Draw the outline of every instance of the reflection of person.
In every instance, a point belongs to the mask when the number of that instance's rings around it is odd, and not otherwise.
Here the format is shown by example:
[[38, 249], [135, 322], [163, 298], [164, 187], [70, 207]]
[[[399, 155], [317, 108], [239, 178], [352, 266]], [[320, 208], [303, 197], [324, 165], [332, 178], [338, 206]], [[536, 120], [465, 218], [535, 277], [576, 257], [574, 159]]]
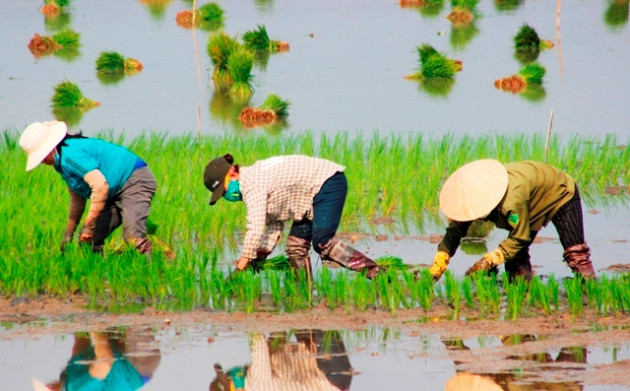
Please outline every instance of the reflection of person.
[[70, 194], [69, 215], [61, 246], [62, 250], [72, 238], [84, 211], [86, 200], [90, 199], [90, 205], [86, 219], [79, 235], [79, 241], [91, 244], [94, 251], [101, 251], [106, 237], [122, 223], [124, 240], [134, 245], [140, 253], [150, 254], [152, 246], [147, 236], [146, 223], [156, 186], [155, 178], [143, 160], [123, 146], [116, 145], [103, 140], [84, 137], [80, 134], [68, 134], [66, 123], [58, 121], [33, 123], [24, 130], [19, 142], [27, 155], [27, 171], [31, 170], [41, 163], [53, 166], [67, 184]]
[[308, 330], [299, 330], [294, 333], [297, 342], [289, 342], [287, 333], [275, 333], [266, 340], [262, 334], [253, 334], [250, 339], [251, 353], [251, 364], [246, 367], [236, 367], [227, 374], [223, 372], [220, 365], [214, 365], [217, 376], [210, 386], [210, 391], [218, 391], [240, 389], [263, 391], [288, 391], [299, 390], [328, 391], [350, 390], [353, 370], [350, 363], [340, 334], [336, 331]]
[[310, 268], [309, 249], [312, 241], [315, 251], [325, 260], [330, 260], [354, 271], [366, 271], [369, 278], [376, 276], [382, 269], [371, 259], [335, 237], [339, 224], [348, 188], [343, 166], [327, 160], [300, 155], [278, 156], [259, 161], [248, 167], [233, 166], [233, 157], [228, 154], [211, 161], [205, 168], [204, 183], [212, 193], [209, 205], [213, 205], [222, 197], [229, 201], [244, 201], [247, 207], [247, 230], [240, 259], [236, 263], [236, 269], [243, 270], [251, 261], [267, 257], [279, 240], [286, 221], [293, 221], [287, 241], [287, 257], [294, 268]]
[[[579, 391], [584, 388], [577, 381], [561, 382], [529, 381], [526, 377], [509, 372], [476, 374], [459, 372], [447, 382], [446, 391], [523, 391], [546, 390], [569, 391]], [[587, 363], [587, 350], [583, 347], [565, 347], [560, 350], [555, 360], [549, 353], [537, 354], [528, 354], [507, 357], [513, 360], [536, 361], [542, 364], [547, 363]], [[510, 345], [537, 340], [535, 335], [513, 335], [500, 338], [503, 345]], [[449, 350], [470, 350], [461, 340], [442, 340]], [[462, 362], [455, 361], [456, 366]]]
[[568, 266], [576, 273], [586, 278], [596, 278], [590, 256], [590, 248], [585, 244], [581, 201], [577, 186], [569, 175], [545, 163], [526, 161], [503, 164], [495, 160], [483, 159], [459, 167], [447, 180], [440, 191], [440, 208], [450, 222], [430, 270], [435, 279], [439, 279], [466, 233], [472, 221], [477, 220], [491, 221], [498, 227], [510, 231], [507, 239], [503, 240], [496, 249], [488, 253], [469, 269], [467, 274], [480, 270], [488, 270], [503, 263], [511, 279], [522, 275], [526, 280], [532, 277], [529, 248], [540, 229], [551, 221], [557, 229], [560, 241], [564, 249], [563, 257]]
[[60, 380], [50, 383], [47, 390], [58, 391], [116, 390], [138, 390], [151, 379], [161, 360], [161, 355], [158, 348], [151, 346], [154, 341], [154, 337], [149, 330], [135, 329], [131, 328], [124, 333], [116, 332], [90, 332], [89, 336], [76, 334], [71, 358], [60, 376]]

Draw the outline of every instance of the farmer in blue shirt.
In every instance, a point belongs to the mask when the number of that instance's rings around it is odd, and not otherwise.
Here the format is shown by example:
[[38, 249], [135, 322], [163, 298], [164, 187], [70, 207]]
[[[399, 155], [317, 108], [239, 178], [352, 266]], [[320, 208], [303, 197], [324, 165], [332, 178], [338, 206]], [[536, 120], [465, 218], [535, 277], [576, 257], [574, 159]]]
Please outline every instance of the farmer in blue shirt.
[[67, 184], [70, 195], [69, 216], [61, 244], [62, 252], [67, 243], [71, 241], [84, 212], [86, 200], [90, 199], [90, 206], [82, 228], [79, 234], [79, 242], [91, 244], [93, 251], [101, 252], [106, 238], [122, 223], [125, 242], [133, 244], [139, 252], [150, 255], [152, 246], [147, 236], [146, 224], [156, 186], [155, 178], [145, 162], [127, 148], [98, 139], [91, 139], [78, 134], [69, 134], [66, 123], [58, 121], [32, 123], [25, 129], [19, 141], [20, 145], [27, 154], [27, 171], [31, 170], [41, 163], [53, 166]]

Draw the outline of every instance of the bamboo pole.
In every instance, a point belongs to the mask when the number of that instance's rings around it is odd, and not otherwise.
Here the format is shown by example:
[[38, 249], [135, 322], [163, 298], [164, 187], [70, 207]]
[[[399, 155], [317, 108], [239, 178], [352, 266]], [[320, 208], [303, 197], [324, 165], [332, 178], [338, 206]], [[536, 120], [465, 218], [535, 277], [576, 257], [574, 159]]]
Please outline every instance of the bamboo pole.
[[546, 139], [545, 152], [545, 161], [547, 161], [547, 158], [549, 146], [550, 137], [552, 126], [554, 113], [554, 109], [551, 109], [548, 127]]

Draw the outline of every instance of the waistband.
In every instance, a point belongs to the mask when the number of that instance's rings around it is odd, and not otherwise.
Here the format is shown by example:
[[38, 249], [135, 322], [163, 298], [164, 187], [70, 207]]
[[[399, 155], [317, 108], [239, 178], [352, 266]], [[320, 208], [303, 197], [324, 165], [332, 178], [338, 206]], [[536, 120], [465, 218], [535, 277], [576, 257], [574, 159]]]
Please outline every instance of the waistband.
[[133, 170], [139, 169], [137, 168], [147, 167], [147, 163], [141, 159], [139, 158], [138, 158], [135, 163]]

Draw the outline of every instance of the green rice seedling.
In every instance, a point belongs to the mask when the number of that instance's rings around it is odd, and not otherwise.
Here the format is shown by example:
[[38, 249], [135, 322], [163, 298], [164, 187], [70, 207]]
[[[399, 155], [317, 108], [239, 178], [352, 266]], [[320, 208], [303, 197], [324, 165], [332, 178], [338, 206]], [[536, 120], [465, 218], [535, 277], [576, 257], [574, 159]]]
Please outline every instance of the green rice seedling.
[[319, 302], [326, 302], [329, 308], [334, 309], [336, 303], [330, 303], [334, 300], [330, 300], [332, 288], [332, 278], [330, 270], [327, 268], [323, 268], [320, 272], [315, 275], [314, 282], [314, 288], [317, 293], [317, 295]]
[[473, 292], [473, 280], [469, 276], [465, 276], [461, 282], [461, 288], [465, 303], [467, 308], [473, 309], [475, 305], [474, 301]]
[[234, 81], [228, 69], [228, 61], [232, 53], [237, 51], [240, 46], [237, 40], [231, 37], [221, 30], [219, 32], [211, 34], [207, 46], [207, 51], [213, 66], [213, 80], [216, 86], [221, 89], [227, 89]]
[[630, 11], [627, 0], [620, 0], [616, 1], [609, 1], [605, 12], [604, 13], [604, 20], [608, 26], [617, 29], [621, 29], [627, 24], [629, 16]]
[[224, 19], [224, 10], [216, 3], [210, 2], [212, 3], [207, 3], [198, 8], [196, 16], [200, 22], [205, 24], [222, 22]]
[[288, 110], [290, 103], [289, 101], [281, 99], [278, 95], [274, 94], [269, 94], [261, 106], [262, 109], [268, 109], [275, 113], [276, 118], [285, 118], [289, 115]]
[[254, 60], [253, 54], [245, 48], [238, 48], [228, 56], [227, 69], [232, 80], [234, 81], [229, 90], [230, 96], [241, 101], [247, 100], [250, 98], [253, 91], [253, 87], [251, 83], [253, 76], [251, 73]]
[[527, 24], [523, 24], [513, 39], [514, 43], [514, 48], [518, 51], [537, 51], [543, 49], [547, 49], [553, 47], [553, 43], [550, 41], [540, 39], [535, 29]]
[[96, 68], [97, 72], [109, 74], [116, 73], [121, 74], [133, 74], [139, 72], [143, 69], [143, 65], [136, 59], [126, 57], [119, 53], [114, 51], [110, 51], [101, 53], [96, 61]]
[[417, 49], [420, 67], [420, 71], [416, 73], [406, 76], [407, 79], [418, 80], [438, 78], [442, 78], [449, 79], [453, 78], [456, 72], [461, 69], [461, 62], [447, 58], [446, 55], [439, 52], [432, 46], [425, 43], [418, 47]]
[[461, 304], [461, 293], [459, 283], [454, 277], [451, 271], [446, 271], [444, 278], [444, 284], [449, 305], [453, 308], [453, 312], [452, 319], [459, 319], [459, 312]]
[[583, 280], [581, 276], [578, 276], [574, 278], [568, 278], [563, 281], [566, 294], [570, 311], [573, 317], [574, 318], [582, 316], [583, 312], [583, 304], [582, 299], [583, 295], [582, 286]]
[[60, 45], [63, 49], [78, 49], [80, 46], [80, 33], [77, 32], [71, 29], [66, 29], [54, 34], [52, 37], [53, 41]]
[[333, 307], [330, 309], [343, 305], [347, 313], [350, 311], [349, 302], [349, 294], [348, 296], [349, 287], [348, 274], [345, 272], [341, 272], [336, 275], [336, 279], [332, 281], [332, 287], [331, 292], [332, 294], [328, 301], [329, 307], [332, 303]]
[[351, 286], [351, 291], [353, 299], [354, 308], [360, 311], [365, 311], [369, 306], [374, 305], [376, 299], [374, 296], [374, 291], [371, 282], [366, 279], [363, 275], [356, 273], [350, 282]]
[[518, 73], [524, 80], [527, 85], [538, 84], [542, 84], [543, 78], [546, 73], [545, 67], [539, 63], [535, 62], [530, 64], [525, 65]]
[[416, 290], [419, 301], [422, 307], [426, 311], [430, 311], [432, 307], [433, 300], [435, 296], [434, 287], [434, 283], [433, 278], [427, 269], [420, 271], [420, 278], [417, 285]]
[[51, 99], [53, 109], [67, 108], [77, 108], [85, 111], [100, 105], [100, 103], [85, 97], [77, 85], [67, 80], [65, 80], [55, 85], [54, 90], [54, 94]]
[[529, 288], [530, 306], [534, 307], [537, 306], [547, 315], [551, 314], [551, 305], [550, 298], [548, 293], [547, 288], [542, 282], [538, 276], [533, 276], [532, 280], [529, 283]]
[[503, 285], [506, 294], [508, 306], [508, 310], [511, 320], [516, 320], [523, 310], [523, 303], [525, 302], [528, 288], [528, 286], [524, 279], [520, 277], [513, 281], [511, 281], [507, 273], [503, 273], [502, 277]]
[[271, 51], [271, 40], [270, 40], [264, 25], [259, 25], [256, 30], [248, 30], [243, 34], [242, 39], [246, 48], [254, 52], [258, 51], [262, 51], [267, 52]]
[[550, 302], [553, 303], [555, 311], [559, 311], [559, 285], [558, 283], [555, 279], [554, 275], [550, 275], [547, 282], [547, 293], [549, 297]]
[[628, 282], [623, 280], [622, 278], [615, 278], [611, 280], [610, 288], [613, 301], [613, 306], [621, 312], [626, 313], [630, 312], [630, 290], [628, 287]]

